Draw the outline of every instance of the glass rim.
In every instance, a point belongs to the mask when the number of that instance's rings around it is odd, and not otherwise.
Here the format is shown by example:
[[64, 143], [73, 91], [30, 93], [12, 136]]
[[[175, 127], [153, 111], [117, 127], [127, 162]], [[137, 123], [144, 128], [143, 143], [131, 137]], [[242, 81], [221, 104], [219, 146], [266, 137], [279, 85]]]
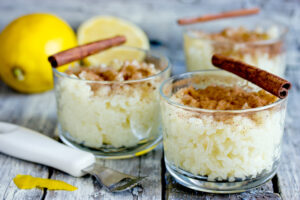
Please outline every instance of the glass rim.
[[265, 110], [276, 106], [286, 101], [288, 97], [282, 99], [278, 98], [278, 100], [273, 103], [264, 106], [253, 108], [244, 109], [236, 110], [226, 110], [208, 109], [198, 108], [190, 106], [185, 105], [180, 103], [178, 103], [170, 99], [170, 97], [166, 96], [163, 91], [163, 90], [166, 85], [166, 84], [171, 83], [171, 85], [173, 81], [177, 79], [183, 80], [184, 79], [189, 78], [193, 75], [197, 75], [202, 74], [208, 72], [215, 72], [219, 73], [220, 72], [224, 72], [224, 70], [218, 69], [209, 69], [205, 70], [201, 70], [190, 72], [183, 73], [181, 74], [175, 75], [163, 81], [159, 89], [160, 96], [171, 105], [185, 110], [202, 112], [207, 113], [229, 113], [234, 114], [251, 112], [255, 112]]
[[[279, 36], [276, 38], [275, 38], [264, 40], [249, 42], [243, 42], [225, 41], [218, 41], [208, 38], [200, 37], [192, 35], [191, 32], [196, 31], [201, 29], [199, 28], [191, 28], [192, 26], [196, 26], [200, 24], [192, 24], [185, 27], [183, 33], [187, 35], [189, 37], [195, 39], [205, 39], [211, 41], [215, 43], [224, 43], [237, 44], [256, 45], [263, 45], [276, 43], [276, 42], [284, 40], [289, 30], [288, 26], [281, 22], [277, 20], [273, 19], [270, 18], [272, 17], [265, 17], [261, 16], [259, 17], [264, 18], [263, 21], [268, 21], [273, 22], [276, 27], [280, 27], [281, 29]], [[253, 23], [259, 25], [259, 22], [258, 22]], [[229, 20], [227, 19], [222, 19], [225, 20]]]
[[135, 50], [146, 53], [147, 55], [147, 53], [151, 55], [158, 56], [159, 58], [157, 59], [165, 59], [165, 60], [167, 63], [165, 68], [158, 73], [141, 79], [132, 80], [118, 81], [98, 81], [90, 80], [78, 79], [80, 78], [70, 76], [63, 72], [58, 71], [58, 69], [56, 68], [52, 68], [53, 72], [54, 72], [55, 76], [59, 75], [65, 78], [81, 81], [88, 83], [110, 84], [122, 84], [137, 83], [151, 80], [156, 78], [157, 77], [161, 76], [170, 69], [172, 65], [171, 64], [169, 58], [162, 54], [154, 52], [150, 50], [147, 50], [139, 48], [127, 46], [121, 46], [113, 48], [122, 48]]

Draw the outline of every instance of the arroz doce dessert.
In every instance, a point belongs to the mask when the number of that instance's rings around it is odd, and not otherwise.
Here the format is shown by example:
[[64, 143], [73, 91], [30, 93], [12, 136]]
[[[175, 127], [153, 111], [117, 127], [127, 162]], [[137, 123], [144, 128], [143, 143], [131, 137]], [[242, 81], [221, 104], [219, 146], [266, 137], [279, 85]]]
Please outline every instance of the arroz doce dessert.
[[219, 32], [209, 33], [198, 30], [189, 30], [184, 33], [184, 48], [186, 60], [187, 70], [192, 71], [204, 69], [213, 69], [214, 67], [211, 63], [211, 58], [214, 53], [220, 54], [234, 58], [280, 76], [283, 76], [285, 71], [285, 55], [283, 43], [281, 36], [282, 34], [277, 26], [273, 26], [268, 29], [258, 28], [254, 30], [249, 30], [243, 27], [233, 28], [227, 28]]
[[[164, 149], [166, 162], [179, 169], [183, 170], [196, 176], [207, 177], [208, 181], [237, 181], [241, 180], [252, 179], [273, 171], [276, 167], [280, 154], [280, 145], [283, 132], [283, 127], [285, 112], [285, 103], [278, 103], [278, 98], [263, 90], [238, 83], [241, 81], [231, 77], [221, 80], [219, 75], [203, 75], [196, 80], [183, 80], [178, 82], [178, 89], [170, 97], [170, 101], [177, 104], [171, 104], [167, 101], [161, 101], [163, 123], [164, 127]], [[192, 82], [195, 84], [183, 86]], [[178, 104], [185, 107], [177, 106]]]
[[[128, 147], [136, 145], [140, 142], [146, 141], [158, 137], [160, 124], [158, 94], [158, 86], [162, 80], [162, 76], [150, 77], [162, 71], [153, 64], [144, 62], [138, 62], [137, 60], [127, 61], [114, 60], [110, 66], [103, 65], [92, 67], [77, 67], [67, 70], [68, 77], [63, 77], [58, 80], [57, 88], [58, 116], [61, 128], [69, 134], [76, 142], [88, 147], [99, 148], [105, 145], [116, 147]], [[149, 78], [145, 80], [142, 79]]]

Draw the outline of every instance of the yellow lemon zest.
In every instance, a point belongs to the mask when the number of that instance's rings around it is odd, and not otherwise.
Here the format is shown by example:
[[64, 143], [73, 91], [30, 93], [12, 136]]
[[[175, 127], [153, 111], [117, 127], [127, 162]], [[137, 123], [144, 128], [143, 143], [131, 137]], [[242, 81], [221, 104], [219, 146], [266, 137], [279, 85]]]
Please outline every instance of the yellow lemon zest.
[[13, 180], [16, 185], [19, 189], [26, 189], [41, 188], [46, 188], [50, 190], [63, 190], [72, 191], [77, 190], [77, 187], [75, 187], [65, 182], [59, 180], [55, 180], [42, 178], [34, 177], [30, 175], [17, 175]]

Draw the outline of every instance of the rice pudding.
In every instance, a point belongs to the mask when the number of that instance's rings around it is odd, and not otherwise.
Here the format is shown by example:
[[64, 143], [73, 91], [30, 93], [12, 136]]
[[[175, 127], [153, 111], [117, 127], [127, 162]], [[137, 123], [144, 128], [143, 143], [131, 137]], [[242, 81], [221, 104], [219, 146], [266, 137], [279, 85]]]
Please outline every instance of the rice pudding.
[[163, 139], [166, 165], [171, 174], [181, 183], [189, 187], [203, 191], [215, 191], [219, 190], [223, 192], [234, 191], [242, 191], [248, 188], [246, 182], [253, 182], [257, 184], [266, 181], [267, 177], [274, 175], [280, 155], [280, 147], [283, 131], [286, 105], [286, 101], [278, 98], [267, 92], [251, 85], [237, 77], [224, 75], [225, 71], [217, 70], [188, 73], [169, 79], [161, 88], [161, 104], [163, 124]]
[[140, 145], [159, 140], [161, 136], [160, 127], [161, 122], [160, 118], [159, 97], [158, 89], [161, 82], [169, 76], [170, 70], [168, 65], [165, 61], [154, 63], [134, 60], [126, 61], [114, 60], [109, 66], [103, 65], [98, 66], [80, 67], [71, 68], [63, 73], [56, 72], [56, 89], [58, 108], [58, 117], [61, 133], [63, 137], [79, 145], [102, 151], [102, 155], [115, 152], [121, 152], [128, 148], [133, 149]]
[[211, 63], [211, 56], [216, 53], [231, 57], [239, 60], [251, 65], [253, 65], [280, 76], [283, 76], [285, 71], [285, 53], [282, 36], [279, 27], [273, 26], [267, 29], [259, 28], [253, 29], [248, 29], [242, 26], [236, 28], [232, 27], [226, 28], [220, 31], [211, 32], [207, 32], [199, 30], [189, 30], [184, 33], [184, 48], [186, 60], [187, 70], [192, 71], [206, 69], [213, 69], [214, 67]]

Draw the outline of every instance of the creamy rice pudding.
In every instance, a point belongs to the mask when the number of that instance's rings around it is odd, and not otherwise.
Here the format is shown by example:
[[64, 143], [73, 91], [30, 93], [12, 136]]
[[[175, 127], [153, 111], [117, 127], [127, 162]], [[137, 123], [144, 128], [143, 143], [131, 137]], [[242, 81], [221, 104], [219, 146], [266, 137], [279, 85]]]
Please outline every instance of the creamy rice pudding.
[[128, 148], [133, 149], [138, 146], [156, 141], [161, 137], [160, 128], [161, 121], [160, 119], [159, 96], [158, 89], [161, 82], [169, 76], [170, 70], [167, 60], [160, 60], [155, 57], [145, 61], [129, 60], [125, 61], [115, 60], [109, 66], [105, 65], [84, 67], [78, 67], [72, 68], [62, 73], [56, 72], [56, 90], [58, 106], [58, 117], [62, 136], [79, 145], [102, 151], [104, 155], [108, 153], [121, 152]]
[[[206, 71], [183, 74], [170, 79], [161, 87], [161, 102], [163, 125], [163, 136], [165, 157], [167, 168], [174, 177], [184, 185], [204, 191], [227, 190], [244, 190], [247, 186], [246, 181], [258, 180], [257, 184], [271, 174], [275, 173], [280, 155], [280, 146], [283, 132], [286, 104], [286, 100], [280, 99], [253, 85], [234, 76], [223, 75], [228, 72], [218, 71]], [[239, 187], [233, 184], [241, 184]]]
[[274, 26], [264, 29], [259, 27], [253, 30], [241, 26], [236, 28], [232, 27], [223, 29], [222, 31], [207, 32], [199, 30], [189, 29], [184, 34], [184, 48], [186, 60], [187, 70], [190, 71], [215, 68], [211, 63], [211, 56], [216, 53], [231, 57], [247, 63], [253, 65], [280, 76], [284, 76], [285, 66], [285, 54], [283, 37], [283, 33], [278, 27]]

